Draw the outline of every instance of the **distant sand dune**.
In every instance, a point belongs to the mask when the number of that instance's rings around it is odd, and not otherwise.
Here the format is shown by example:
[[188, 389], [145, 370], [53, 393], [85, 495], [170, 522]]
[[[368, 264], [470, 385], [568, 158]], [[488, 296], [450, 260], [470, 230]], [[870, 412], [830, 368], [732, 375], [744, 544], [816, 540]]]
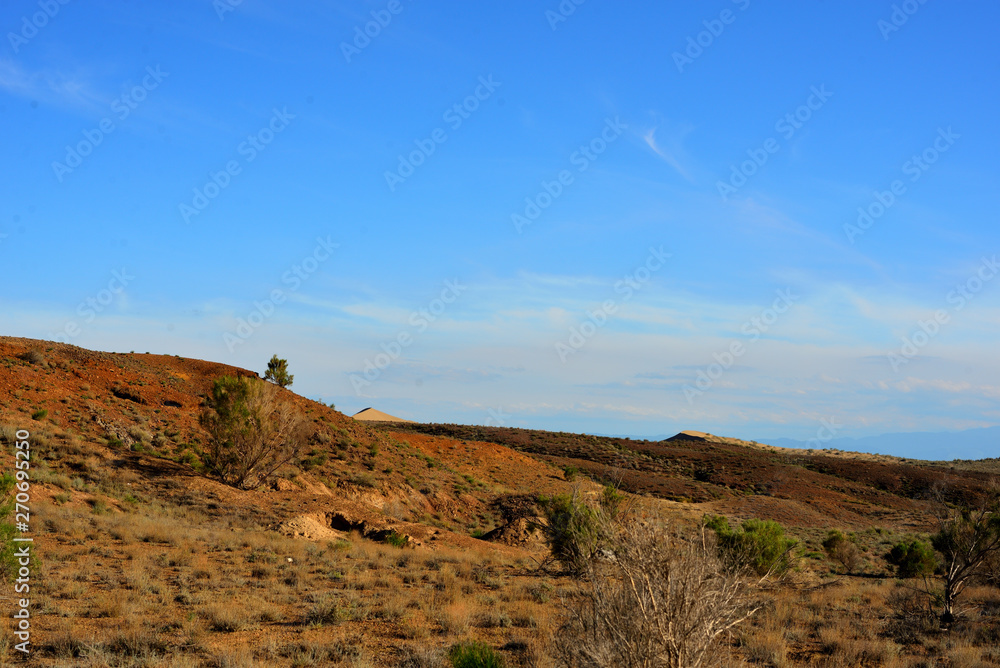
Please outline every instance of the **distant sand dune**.
[[355, 419], [360, 421], [375, 422], [408, 423], [414, 423], [414, 421], [396, 417], [370, 407], [362, 410], [352, 416]]

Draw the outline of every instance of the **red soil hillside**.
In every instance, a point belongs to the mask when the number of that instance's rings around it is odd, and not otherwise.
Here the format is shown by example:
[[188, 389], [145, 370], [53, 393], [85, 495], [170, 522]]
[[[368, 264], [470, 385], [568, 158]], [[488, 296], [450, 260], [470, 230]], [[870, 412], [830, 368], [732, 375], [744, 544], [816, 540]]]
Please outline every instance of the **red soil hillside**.
[[[28, 428], [37, 438], [36, 450], [46, 464], [94, 481], [109, 480], [125, 469], [142, 478], [135, 486], [149, 496], [181, 497], [197, 495], [208, 513], [225, 514], [235, 503], [253, 515], [276, 526], [284, 522], [313, 527], [317, 521], [328, 528], [337, 512], [349, 516], [350, 521], [378, 527], [394, 526], [420, 540], [447, 538], [449, 542], [468, 543], [471, 530], [491, 530], [500, 516], [492, 501], [507, 494], [549, 492], [568, 487], [556, 470], [534, 458], [492, 443], [470, 443], [412, 435], [400, 439], [286, 390], [281, 391], [309, 422], [308, 444], [300, 460], [267, 489], [240, 492], [198, 474], [199, 455], [208, 437], [197, 421], [214, 380], [225, 375], [257, 376], [254, 372], [217, 363], [161, 355], [94, 352], [69, 345], [0, 336], [0, 424], [11, 437], [15, 429]], [[111, 494], [110, 503], [121, 505]]]

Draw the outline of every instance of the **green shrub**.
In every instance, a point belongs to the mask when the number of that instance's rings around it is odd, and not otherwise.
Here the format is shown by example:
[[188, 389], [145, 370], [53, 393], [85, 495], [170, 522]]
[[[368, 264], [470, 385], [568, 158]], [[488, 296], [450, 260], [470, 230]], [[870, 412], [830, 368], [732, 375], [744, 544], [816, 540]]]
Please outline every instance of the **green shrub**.
[[386, 538], [386, 543], [394, 547], [403, 548], [409, 544], [409, 537], [405, 535], [397, 533], [396, 531], [392, 531]]
[[33, 365], [47, 366], [45, 358], [40, 351], [33, 349], [19, 356], [23, 360], [28, 362]]
[[253, 489], [259, 486], [282, 466], [298, 456], [304, 439], [302, 422], [294, 406], [283, 397], [274, 385], [254, 378], [225, 376], [215, 381], [210, 396], [205, 400], [208, 408], [202, 415], [200, 422], [211, 438], [202, 456], [202, 461], [210, 472], [226, 483], [242, 489]]
[[591, 506], [585, 503], [575, 494], [561, 494], [551, 497], [542, 496], [538, 498], [538, 504], [545, 519], [545, 524], [542, 528], [548, 541], [552, 557], [571, 573], [579, 575], [585, 572], [590, 563], [600, 550], [606, 547], [610, 538], [610, 520], [603, 508]]
[[299, 464], [304, 471], [309, 471], [326, 463], [328, 459], [328, 456], [325, 452], [317, 455], [301, 460]]
[[761, 577], [769, 575], [781, 576], [791, 568], [793, 561], [793, 550], [797, 544], [795, 540], [785, 536], [783, 526], [772, 520], [751, 519], [744, 521], [738, 529], [731, 528], [726, 517], [719, 516], [709, 516], [704, 519], [705, 526], [716, 533], [721, 558], [728, 568], [735, 570], [748, 568]]
[[36, 421], [39, 421], [43, 419], [48, 415], [48, 411], [45, 409], [40, 409], [35, 411], [31, 414], [31, 418]]
[[3, 580], [12, 580], [17, 573], [19, 565], [15, 552], [16, 545], [12, 539], [18, 535], [17, 527], [9, 520], [15, 508], [14, 494], [16, 482], [15, 476], [11, 473], [5, 473], [0, 478], [0, 574]]
[[101, 499], [93, 499], [88, 502], [90, 504], [92, 513], [96, 515], [104, 515], [112, 512], [112, 508], [108, 503]]
[[563, 468], [564, 478], [567, 481], [571, 481], [575, 480], [580, 473], [580, 469], [576, 466], [572, 465], [568, 465]]
[[933, 574], [937, 565], [937, 558], [931, 546], [917, 539], [913, 539], [909, 542], [899, 542], [885, 556], [887, 562], [896, 567], [896, 576], [900, 578], [908, 578], [923, 577]]
[[856, 571], [860, 564], [861, 560], [860, 552], [857, 546], [851, 538], [840, 531], [834, 529], [829, 532], [827, 537], [823, 542], [823, 547], [830, 559], [840, 563], [844, 566], [846, 572], [849, 573]]
[[358, 473], [350, 478], [350, 482], [358, 486], [373, 488], [378, 488], [378, 483], [374, 477], [370, 474], [364, 473]]
[[453, 668], [504, 668], [506, 664], [500, 654], [489, 646], [481, 642], [473, 642], [456, 645], [452, 648], [449, 654], [449, 658]]

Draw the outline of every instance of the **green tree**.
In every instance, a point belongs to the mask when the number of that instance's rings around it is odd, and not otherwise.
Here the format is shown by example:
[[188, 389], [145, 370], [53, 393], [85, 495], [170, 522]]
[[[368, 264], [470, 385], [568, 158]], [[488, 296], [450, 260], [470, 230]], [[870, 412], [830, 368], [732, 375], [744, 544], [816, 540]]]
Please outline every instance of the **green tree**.
[[926, 577], [933, 574], [937, 565], [937, 559], [931, 546], [917, 539], [908, 542], [904, 541], [896, 544], [885, 557], [890, 564], [896, 567], [896, 576], [900, 578], [911, 578]]
[[582, 574], [601, 548], [607, 544], [611, 528], [607, 517], [599, 508], [588, 504], [579, 498], [579, 492], [575, 491], [572, 495], [566, 494], [539, 498], [539, 504], [546, 522], [542, 528], [548, 541], [552, 558], [560, 563], [570, 572], [577, 575]]
[[719, 550], [724, 562], [729, 568], [737, 571], [748, 568], [762, 578], [784, 575], [791, 567], [793, 562], [793, 551], [797, 544], [795, 540], [785, 536], [783, 526], [772, 520], [747, 519], [738, 529], [731, 528], [727, 519], [721, 516], [709, 516], [704, 521], [705, 526], [716, 533]]
[[255, 378], [226, 376], [215, 381], [211, 394], [206, 400], [207, 410], [201, 415], [200, 422], [211, 438], [203, 458], [208, 471], [228, 484], [244, 489], [253, 489], [262, 483], [280, 467], [298, 456], [304, 442], [302, 422], [290, 403], [283, 400], [274, 386]]
[[287, 360], [279, 358], [277, 355], [273, 355], [267, 366], [264, 379], [273, 382], [283, 388], [292, 385], [294, 376], [288, 373]]
[[566, 494], [539, 498], [539, 505], [545, 520], [542, 529], [549, 545], [552, 558], [574, 575], [582, 575], [589, 569], [594, 559], [603, 552], [608, 552], [623, 517], [629, 512], [625, 495], [612, 485], [606, 485], [595, 504], [584, 501], [578, 488], [572, 495]]

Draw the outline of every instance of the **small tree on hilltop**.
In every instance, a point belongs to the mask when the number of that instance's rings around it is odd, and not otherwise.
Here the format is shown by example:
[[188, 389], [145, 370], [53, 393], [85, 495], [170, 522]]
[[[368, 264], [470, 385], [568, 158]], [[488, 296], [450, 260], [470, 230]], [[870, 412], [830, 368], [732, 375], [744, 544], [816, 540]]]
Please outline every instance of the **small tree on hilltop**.
[[267, 366], [264, 379], [273, 382], [283, 388], [290, 386], [293, 382], [294, 375], [288, 373], [287, 360], [279, 358], [277, 355], [273, 355]]
[[206, 402], [207, 408], [199, 420], [210, 437], [203, 460], [208, 470], [228, 484], [244, 489], [253, 489], [262, 483], [279, 468], [297, 456], [304, 441], [302, 425], [299, 417], [290, 404], [282, 400], [277, 389], [272, 385], [253, 378], [227, 376], [216, 381]]

